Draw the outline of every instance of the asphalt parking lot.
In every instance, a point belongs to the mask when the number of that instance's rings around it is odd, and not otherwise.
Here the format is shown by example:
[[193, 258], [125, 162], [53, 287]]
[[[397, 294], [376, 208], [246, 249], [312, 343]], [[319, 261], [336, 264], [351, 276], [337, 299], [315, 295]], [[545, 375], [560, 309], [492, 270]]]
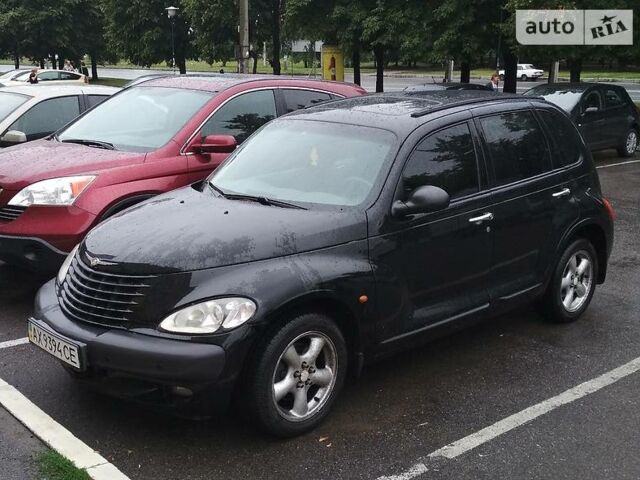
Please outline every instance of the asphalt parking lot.
[[[0, 378], [12, 385], [54, 419], [134, 479], [287, 478], [330, 479], [422, 478], [561, 479], [591, 478], [636, 479], [640, 476], [640, 423], [637, 412], [640, 405], [640, 372], [631, 374], [610, 385], [553, 410], [455, 458], [429, 457], [431, 452], [640, 357], [640, 161], [613, 166], [623, 160], [605, 152], [596, 156], [603, 189], [616, 211], [615, 242], [607, 282], [598, 288], [590, 308], [578, 322], [568, 325], [549, 325], [530, 308], [521, 309], [367, 368], [361, 378], [348, 386], [325, 424], [311, 434], [285, 441], [264, 438], [242, 421], [242, 411], [203, 421], [190, 421], [172, 417], [87, 392], [78, 387], [53, 358], [29, 345], [21, 344], [0, 348]], [[0, 265], [0, 344], [25, 337], [33, 296], [43, 279]], [[10, 422], [2, 422], [4, 412], [0, 406], [0, 464], [5, 462], [1, 445], [12, 438]]]

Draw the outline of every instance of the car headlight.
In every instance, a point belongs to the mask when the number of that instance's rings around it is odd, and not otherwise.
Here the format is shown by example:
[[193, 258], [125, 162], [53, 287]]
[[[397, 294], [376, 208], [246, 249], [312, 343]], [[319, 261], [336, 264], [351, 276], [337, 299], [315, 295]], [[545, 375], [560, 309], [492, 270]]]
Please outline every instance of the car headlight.
[[231, 297], [211, 300], [190, 306], [173, 313], [164, 319], [160, 324], [160, 328], [169, 332], [189, 334], [202, 334], [213, 333], [221, 328], [228, 330], [240, 326], [251, 318], [256, 310], [256, 304], [250, 299], [238, 297]]
[[72, 205], [76, 199], [96, 177], [90, 175], [80, 176], [64, 177], [45, 180], [35, 183], [24, 188], [9, 201], [9, 205], [28, 207], [32, 205]]
[[78, 243], [67, 256], [58, 272], [57, 277], [57, 281], [59, 285], [63, 282], [67, 274], [74, 257], [79, 247]]

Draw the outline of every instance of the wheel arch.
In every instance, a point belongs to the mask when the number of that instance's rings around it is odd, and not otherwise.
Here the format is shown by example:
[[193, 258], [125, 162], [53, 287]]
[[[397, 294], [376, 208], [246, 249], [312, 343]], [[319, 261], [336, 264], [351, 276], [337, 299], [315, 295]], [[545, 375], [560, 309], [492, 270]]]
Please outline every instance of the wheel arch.
[[136, 204], [153, 197], [161, 193], [162, 192], [147, 192], [145, 193], [141, 193], [117, 199], [116, 201], [111, 203], [103, 212], [99, 217], [101, 222], [121, 211]]
[[607, 236], [603, 227], [596, 223], [578, 224], [574, 229], [569, 232], [562, 244], [561, 252], [572, 242], [577, 239], [583, 238], [589, 241], [593, 246], [596, 252], [598, 265], [598, 270], [597, 283], [600, 284], [604, 282], [606, 277], [608, 254]]
[[327, 315], [334, 320], [344, 336], [349, 357], [349, 363], [358, 374], [362, 366], [362, 351], [363, 347], [361, 327], [358, 314], [344, 301], [329, 291], [313, 291], [289, 300], [269, 312], [267, 324], [271, 326], [283, 322], [287, 319], [299, 314], [313, 312]]

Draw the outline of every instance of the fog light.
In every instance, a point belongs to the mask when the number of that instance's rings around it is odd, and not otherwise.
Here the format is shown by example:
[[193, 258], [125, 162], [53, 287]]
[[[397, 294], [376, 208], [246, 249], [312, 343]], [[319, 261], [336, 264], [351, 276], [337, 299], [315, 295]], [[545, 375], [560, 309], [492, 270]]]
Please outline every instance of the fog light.
[[184, 398], [191, 397], [193, 394], [192, 390], [186, 387], [180, 386], [171, 386], [170, 389], [171, 393], [176, 396], [182, 397]]

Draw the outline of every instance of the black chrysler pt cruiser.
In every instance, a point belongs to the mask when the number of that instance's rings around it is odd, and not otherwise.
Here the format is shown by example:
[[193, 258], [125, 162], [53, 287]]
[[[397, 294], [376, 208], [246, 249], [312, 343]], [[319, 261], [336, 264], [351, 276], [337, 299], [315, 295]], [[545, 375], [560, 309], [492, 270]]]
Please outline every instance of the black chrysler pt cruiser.
[[560, 109], [542, 99], [439, 91], [431, 94], [383, 94], [330, 102], [272, 121], [247, 141], [206, 181], [149, 199], [98, 225], [68, 257], [56, 278], [40, 288], [29, 327], [30, 340], [58, 358], [73, 375], [109, 393], [190, 408], [237, 398], [261, 428], [280, 437], [311, 430], [328, 414], [349, 373], [358, 373], [364, 364], [447, 331], [533, 300], [551, 321], [575, 321], [588, 307], [597, 284], [604, 282], [612, 241], [613, 209], [602, 195], [592, 158], [574, 125]]

